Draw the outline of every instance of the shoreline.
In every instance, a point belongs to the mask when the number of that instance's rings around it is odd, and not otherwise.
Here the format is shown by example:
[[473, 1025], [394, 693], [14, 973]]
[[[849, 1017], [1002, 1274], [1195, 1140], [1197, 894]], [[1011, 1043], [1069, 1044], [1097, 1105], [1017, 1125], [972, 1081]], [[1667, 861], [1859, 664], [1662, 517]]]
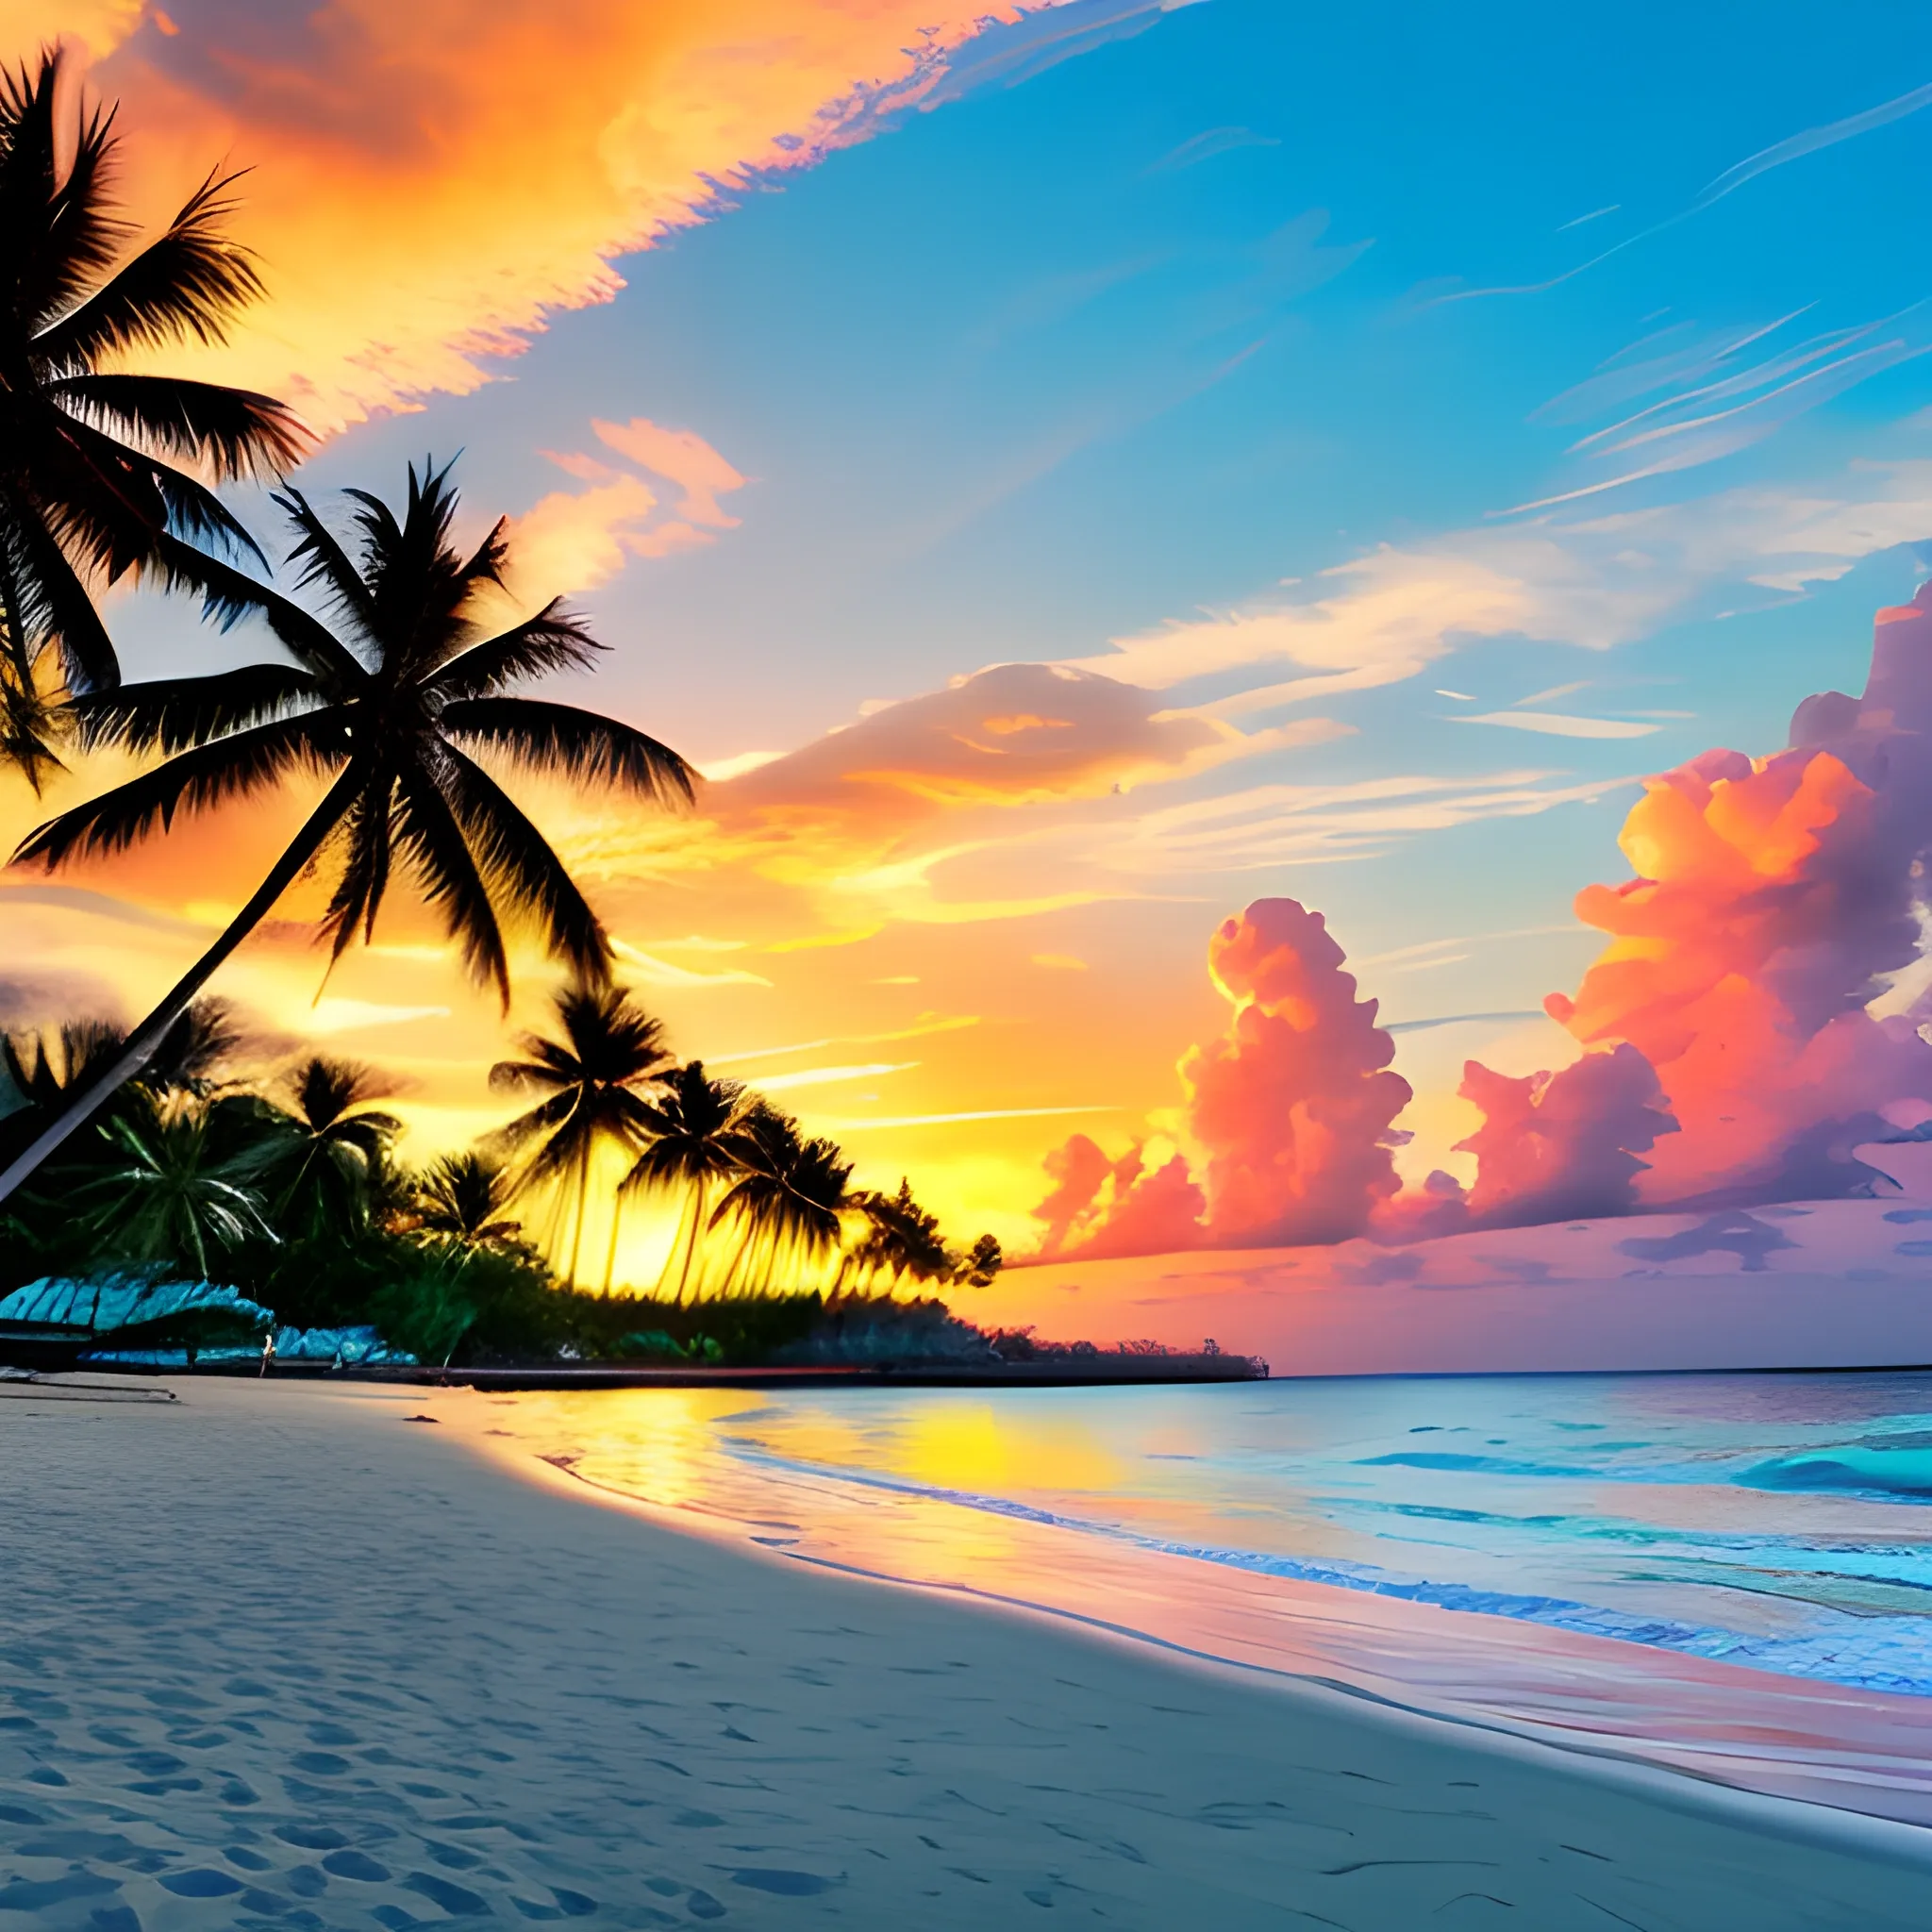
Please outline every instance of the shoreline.
[[1216, 1385], [1269, 1380], [1268, 1365], [1257, 1358], [1233, 1354], [1204, 1356], [1178, 1353], [1166, 1357], [1108, 1356], [993, 1364], [921, 1362], [794, 1366], [666, 1367], [541, 1363], [474, 1367], [361, 1365], [341, 1370], [327, 1362], [276, 1361], [263, 1374], [259, 1356], [189, 1365], [83, 1359], [75, 1373], [342, 1384], [352, 1382], [423, 1388], [464, 1387], [509, 1391], [702, 1388], [784, 1390], [880, 1387], [1060, 1388]]
[[[750, 1925], [979, 1926], [1051, 1906], [1136, 1927], [1344, 1925], [1351, 1932], [1408, 1932], [1416, 1925], [1721, 1927], [1914, 1926], [1932, 1919], [1932, 1833], [1401, 1712], [1351, 1691], [1162, 1654], [1150, 1643], [866, 1582], [665, 1527], [638, 1506], [598, 1507], [563, 1470], [480, 1457], [468, 1429], [414, 1423], [423, 1391], [358, 1384], [264, 1386], [208, 1377], [159, 1402], [0, 1402], [0, 1441], [15, 1481], [10, 1574], [0, 1581], [0, 1683], [16, 1721], [0, 1728], [0, 1907], [55, 1929], [138, 1923], [152, 1932], [255, 1922], [391, 1927], [470, 1915], [650, 1926], [727, 1917]], [[488, 1401], [454, 1391], [435, 1407]]]

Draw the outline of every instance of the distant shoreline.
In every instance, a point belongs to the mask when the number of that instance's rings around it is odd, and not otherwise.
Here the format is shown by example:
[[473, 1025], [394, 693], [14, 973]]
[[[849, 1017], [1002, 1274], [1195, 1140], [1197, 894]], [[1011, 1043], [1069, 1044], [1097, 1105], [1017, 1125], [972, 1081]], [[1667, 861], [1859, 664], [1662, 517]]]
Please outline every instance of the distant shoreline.
[[368, 1366], [340, 1369], [323, 1361], [274, 1363], [265, 1374], [258, 1361], [214, 1360], [194, 1365], [97, 1361], [78, 1362], [76, 1373], [179, 1377], [189, 1375], [237, 1379], [476, 1388], [500, 1391], [732, 1388], [774, 1391], [885, 1386], [1055, 1388], [1247, 1383], [1269, 1378], [1269, 1365], [1259, 1358], [1231, 1354], [1124, 1355], [1109, 1353], [1007, 1363], [943, 1362], [777, 1367], [567, 1365], [549, 1363], [483, 1367]]

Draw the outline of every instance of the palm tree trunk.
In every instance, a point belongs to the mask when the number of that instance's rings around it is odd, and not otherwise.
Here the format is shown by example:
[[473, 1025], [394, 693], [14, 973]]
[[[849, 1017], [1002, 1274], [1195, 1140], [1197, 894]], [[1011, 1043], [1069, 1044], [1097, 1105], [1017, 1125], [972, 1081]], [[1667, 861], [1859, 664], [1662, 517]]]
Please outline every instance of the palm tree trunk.
[[619, 1242], [623, 1199], [622, 1191], [613, 1194], [610, 1229], [607, 1252], [607, 1265], [604, 1273], [603, 1292], [608, 1299], [612, 1291], [615, 1260]]
[[361, 772], [353, 764], [341, 774], [261, 884], [219, 938], [129, 1036], [124, 1049], [100, 1074], [86, 1081], [57, 1117], [0, 1175], [0, 1203], [10, 1196], [126, 1082], [139, 1074], [166, 1034], [211, 977], [270, 911], [323, 846], [362, 781]]
[[587, 1210], [591, 1142], [587, 1136], [580, 1155], [576, 1181], [576, 1207], [567, 1278], [572, 1288], [575, 1287], [579, 1253]]
[[708, 1190], [708, 1178], [702, 1174], [696, 1179], [691, 1231], [685, 1245], [676, 1295], [677, 1305], [682, 1306], [685, 1300], [696, 1249], [700, 1226], [704, 1218]]

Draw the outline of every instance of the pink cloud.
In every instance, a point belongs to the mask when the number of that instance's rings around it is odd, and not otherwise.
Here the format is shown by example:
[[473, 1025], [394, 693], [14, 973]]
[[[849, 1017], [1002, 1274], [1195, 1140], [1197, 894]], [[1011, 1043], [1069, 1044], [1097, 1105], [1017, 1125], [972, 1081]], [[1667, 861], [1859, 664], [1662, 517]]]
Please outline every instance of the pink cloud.
[[64, 37], [93, 61], [92, 85], [121, 105], [130, 150], [126, 178], [149, 219], [175, 206], [217, 159], [252, 170], [242, 188], [242, 231], [270, 269], [271, 296], [227, 345], [183, 355], [184, 368], [289, 397], [325, 432], [439, 391], [467, 393], [488, 380], [488, 359], [515, 353], [558, 311], [609, 300], [624, 285], [618, 259], [728, 207], [730, 190], [758, 176], [808, 168], [929, 99], [955, 51], [1021, 8], [958, 0], [499, 0], [481, 8], [453, 0], [329, 0], [329, 5], [235, 6], [228, 0], [170, 0], [167, 29], [136, 0], [43, 0], [0, 10], [0, 58], [16, 61]]
[[679, 515], [691, 523], [715, 528], [737, 528], [740, 520], [722, 509], [717, 497], [743, 487], [747, 479], [693, 430], [666, 428], [639, 416], [624, 425], [596, 419], [591, 425], [598, 438], [645, 472], [676, 485], [681, 492], [676, 508]]
[[1256, 901], [1241, 918], [1224, 921], [1209, 944], [1210, 973], [1237, 1010], [1227, 1035], [1192, 1050], [1181, 1062], [1191, 1132], [1206, 1152], [1204, 1174], [1212, 1238], [1221, 1245], [1265, 1245], [1340, 1241], [1362, 1232], [1374, 1207], [1399, 1188], [1390, 1152], [1391, 1124], [1412, 1096], [1407, 1082], [1388, 1069], [1395, 1052], [1391, 1037], [1375, 1025], [1376, 1002], [1357, 1000], [1355, 979], [1341, 969], [1345, 956], [1319, 915], [1286, 898]]
[[1180, 1153], [1148, 1174], [1139, 1145], [1115, 1164], [1086, 1136], [1076, 1136], [1047, 1161], [1057, 1188], [1034, 1213], [1048, 1224], [1044, 1253], [1100, 1257], [1193, 1246], [1256, 1246], [1340, 1241], [1360, 1234], [1399, 1187], [1390, 1149], [1400, 1141], [1391, 1124], [1412, 1095], [1407, 1084], [1389, 1069], [1394, 1043], [1375, 1024], [1376, 1003], [1362, 1000], [1322, 916], [1289, 899], [1267, 899], [1222, 924], [1209, 944], [1209, 974], [1235, 1009], [1226, 1034], [1191, 1049], [1179, 1063], [1185, 1139], [1199, 1156], [1194, 1169]]
[[1642, 1156], [1677, 1126], [1666, 1108], [1657, 1073], [1641, 1053], [1625, 1041], [1608, 1052], [1589, 1053], [1562, 1071], [1514, 1079], [1470, 1061], [1459, 1092], [1484, 1109], [1485, 1124], [1457, 1147], [1477, 1157], [1479, 1175], [1467, 1202], [1469, 1219], [1476, 1224], [1515, 1225], [1627, 1213], [1637, 1205], [1639, 1177], [1648, 1170]]

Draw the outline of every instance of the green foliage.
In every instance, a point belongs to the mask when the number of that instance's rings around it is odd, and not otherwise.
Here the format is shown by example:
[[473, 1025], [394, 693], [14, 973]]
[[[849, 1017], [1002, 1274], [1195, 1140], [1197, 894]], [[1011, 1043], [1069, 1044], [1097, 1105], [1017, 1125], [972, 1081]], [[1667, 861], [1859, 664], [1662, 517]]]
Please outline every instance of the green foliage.
[[480, 1311], [471, 1292], [468, 1277], [472, 1254], [454, 1242], [416, 1246], [401, 1271], [382, 1285], [370, 1299], [366, 1313], [389, 1344], [408, 1351], [425, 1363], [448, 1363], [458, 1344], [478, 1321]]
[[224, 1259], [254, 1241], [274, 1241], [258, 1186], [265, 1150], [236, 1142], [221, 1106], [186, 1095], [160, 1096], [142, 1088], [130, 1105], [105, 1123], [100, 1135], [106, 1145], [96, 1172], [74, 1191], [73, 1201], [94, 1253], [107, 1262], [182, 1262], [207, 1279]]

